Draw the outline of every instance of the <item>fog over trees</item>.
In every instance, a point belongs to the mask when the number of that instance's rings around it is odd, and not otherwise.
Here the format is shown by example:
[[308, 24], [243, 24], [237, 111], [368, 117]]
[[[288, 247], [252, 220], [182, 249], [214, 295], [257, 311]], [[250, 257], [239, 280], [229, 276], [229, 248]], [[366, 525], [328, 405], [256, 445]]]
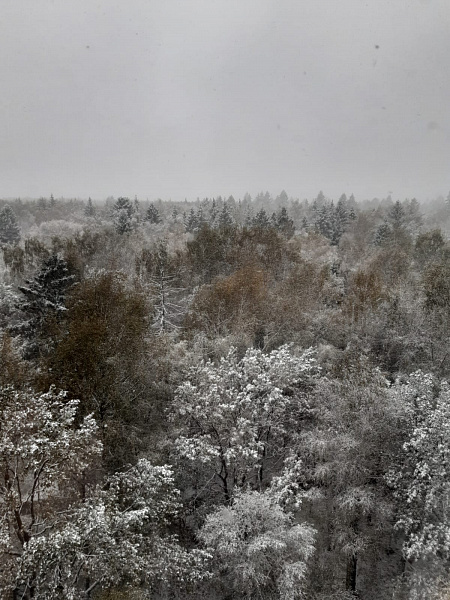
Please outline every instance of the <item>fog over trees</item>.
[[29, 600], [235, 599], [440, 600], [450, 597], [450, 352], [450, 194], [423, 205], [413, 198], [359, 200], [349, 193], [332, 199], [323, 192], [302, 201], [283, 192], [275, 196], [263, 191], [255, 197], [227, 195], [181, 202], [110, 196], [106, 201], [57, 198], [0, 200], [0, 450], [2, 465], [0, 492], [0, 597]]

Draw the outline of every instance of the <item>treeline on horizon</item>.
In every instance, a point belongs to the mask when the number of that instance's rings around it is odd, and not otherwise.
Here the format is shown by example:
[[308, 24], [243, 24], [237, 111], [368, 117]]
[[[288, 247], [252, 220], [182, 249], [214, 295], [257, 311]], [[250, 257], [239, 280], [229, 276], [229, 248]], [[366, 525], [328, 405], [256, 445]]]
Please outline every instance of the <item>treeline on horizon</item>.
[[450, 193], [423, 207], [416, 199], [356, 201], [354, 195], [298, 201], [283, 192], [274, 198], [269, 193], [185, 202], [151, 202], [121, 197], [99, 202], [50, 198], [0, 201], [0, 458], [0, 597], [7, 599], [131, 600], [140, 598], [327, 600], [442, 599], [450, 598], [450, 348]]

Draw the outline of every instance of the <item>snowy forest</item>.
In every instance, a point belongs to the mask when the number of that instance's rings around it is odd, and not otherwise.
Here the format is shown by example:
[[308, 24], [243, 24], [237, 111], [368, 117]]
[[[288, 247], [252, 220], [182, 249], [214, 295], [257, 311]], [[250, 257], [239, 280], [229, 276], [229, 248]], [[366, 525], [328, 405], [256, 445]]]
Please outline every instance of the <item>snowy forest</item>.
[[5, 600], [198, 600], [444, 600], [450, 597], [450, 193], [425, 203], [390, 198], [360, 200], [351, 195], [297, 199], [282, 193], [228, 196], [180, 202], [123, 197], [89, 200], [49, 198], [0, 200], [0, 597]]

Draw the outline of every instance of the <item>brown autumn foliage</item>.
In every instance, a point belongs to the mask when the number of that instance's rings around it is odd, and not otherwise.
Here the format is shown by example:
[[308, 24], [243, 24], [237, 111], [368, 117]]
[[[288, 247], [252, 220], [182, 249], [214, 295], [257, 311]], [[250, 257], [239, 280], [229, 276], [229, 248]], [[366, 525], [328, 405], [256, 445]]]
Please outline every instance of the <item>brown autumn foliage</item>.
[[146, 342], [148, 306], [145, 297], [137, 290], [127, 288], [124, 276], [110, 272], [103, 272], [77, 285], [68, 299], [66, 320], [60, 325], [59, 342], [48, 361], [47, 368], [41, 378], [40, 384], [45, 390], [52, 383], [69, 392], [70, 397], [80, 399], [81, 415], [93, 413], [103, 431], [107, 464], [111, 466], [126, 462], [126, 456], [134, 455], [140, 447], [139, 427], [150, 420], [151, 405], [147, 402], [149, 391], [149, 374], [146, 362]]
[[185, 326], [188, 331], [204, 331], [209, 335], [225, 335], [236, 332], [247, 333], [252, 336], [264, 320], [267, 311], [268, 287], [268, 274], [262, 269], [255, 265], [249, 265], [240, 269], [231, 275], [217, 280], [213, 284], [203, 286], [195, 297], [190, 310], [185, 320]]
[[380, 273], [372, 269], [370, 270], [359, 270], [351, 277], [343, 309], [348, 318], [353, 322], [357, 322], [365, 318], [379, 308], [387, 296]]
[[305, 346], [309, 346], [312, 342], [311, 322], [316, 311], [323, 306], [325, 298], [324, 289], [329, 278], [329, 271], [327, 267], [322, 267], [307, 261], [299, 261], [290, 271], [285, 278], [271, 289], [270, 311], [268, 315], [266, 327], [268, 335], [267, 344], [270, 347], [290, 341], [294, 339]]

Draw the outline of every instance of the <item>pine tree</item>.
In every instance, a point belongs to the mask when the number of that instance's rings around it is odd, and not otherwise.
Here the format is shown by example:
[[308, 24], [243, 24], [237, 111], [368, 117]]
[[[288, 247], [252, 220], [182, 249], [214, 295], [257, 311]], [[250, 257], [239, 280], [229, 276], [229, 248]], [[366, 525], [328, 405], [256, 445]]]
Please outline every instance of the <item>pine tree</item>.
[[47, 199], [44, 197], [40, 197], [37, 202], [38, 209], [43, 211], [47, 209]]
[[332, 242], [336, 245], [339, 243], [340, 239], [345, 231], [348, 223], [350, 219], [347, 208], [347, 202], [344, 194], [339, 200], [336, 206], [334, 213], [334, 219], [333, 223], [334, 227]]
[[230, 211], [227, 203], [224, 203], [223, 208], [219, 215], [218, 224], [219, 222], [219, 228], [224, 229], [231, 227], [232, 227], [233, 223], [233, 219], [230, 213]]
[[271, 223], [269, 218], [265, 210], [262, 208], [256, 215], [253, 220], [252, 225], [257, 228], [266, 229], [271, 227]]
[[155, 206], [153, 205], [155, 204], [150, 204], [150, 205], [146, 212], [145, 220], [150, 223], [155, 224], [157, 224], [161, 222], [161, 218], [159, 212]]
[[316, 226], [318, 230], [322, 235], [332, 241], [333, 236], [334, 224], [333, 225], [334, 217], [334, 211], [332, 205], [323, 205], [318, 211]]
[[314, 203], [316, 203], [317, 207], [320, 208], [326, 203], [326, 199], [324, 194], [322, 190], [320, 190], [315, 200], [314, 199]]
[[133, 229], [134, 225], [133, 220], [134, 209], [129, 198], [123, 197], [119, 197], [115, 203], [113, 207], [113, 219], [114, 223], [117, 233], [122, 235], [126, 233], [130, 233]]
[[379, 226], [375, 234], [374, 241], [375, 245], [379, 246], [383, 246], [389, 238], [391, 233], [391, 229], [388, 223], [385, 221], [384, 223]]
[[17, 244], [20, 239], [20, 230], [17, 221], [16, 217], [10, 206], [7, 203], [0, 212], [0, 244]]
[[193, 208], [191, 208], [189, 213], [190, 214], [186, 216], [185, 221], [185, 225], [186, 231], [192, 233], [196, 231], [198, 227], [199, 223], [198, 222], [197, 216]]
[[92, 200], [89, 196], [87, 203], [87, 204], [84, 210], [84, 214], [89, 217], [93, 217], [95, 214], [95, 209], [92, 202]]
[[389, 221], [394, 229], [395, 230], [401, 229], [404, 224], [405, 218], [405, 211], [402, 205], [398, 199], [389, 211], [387, 216]]
[[247, 206], [246, 211], [244, 222], [244, 227], [249, 228], [251, 228], [253, 223], [254, 217], [253, 211], [251, 206]]
[[218, 214], [218, 212], [215, 199], [213, 198], [211, 207], [209, 213], [209, 221], [212, 227], [213, 225], [214, 227]]
[[294, 235], [295, 229], [293, 220], [289, 216], [286, 208], [282, 207], [279, 212], [276, 216], [276, 226], [279, 231], [288, 238], [290, 238]]
[[202, 224], [206, 223], [206, 220], [204, 215], [202, 206], [200, 206], [197, 211], [196, 216], [197, 224], [197, 228], [201, 227], [203, 225]]
[[38, 356], [41, 350], [41, 346], [46, 320], [51, 316], [58, 318], [66, 311], [65, 300], [68, 289], [73, 285], [75, 276], [70, 274], [67, 263], [58, 255], [54, 254], [44, 261], [39, 273], [31, 280], [25, 280], [26, 286], [19, 286], [19, 291], [24, 295], [24, 300], [18, 307], [28, 318], [17, 327], [17, 332], [30, 341], [25, 349], [25, 356], [29, 358]]
[[282, 190], [278, 197], [277, 195], [276, 202], [279, 204], [284, 204], [288, 203], [289, 198], [285, 190]]

